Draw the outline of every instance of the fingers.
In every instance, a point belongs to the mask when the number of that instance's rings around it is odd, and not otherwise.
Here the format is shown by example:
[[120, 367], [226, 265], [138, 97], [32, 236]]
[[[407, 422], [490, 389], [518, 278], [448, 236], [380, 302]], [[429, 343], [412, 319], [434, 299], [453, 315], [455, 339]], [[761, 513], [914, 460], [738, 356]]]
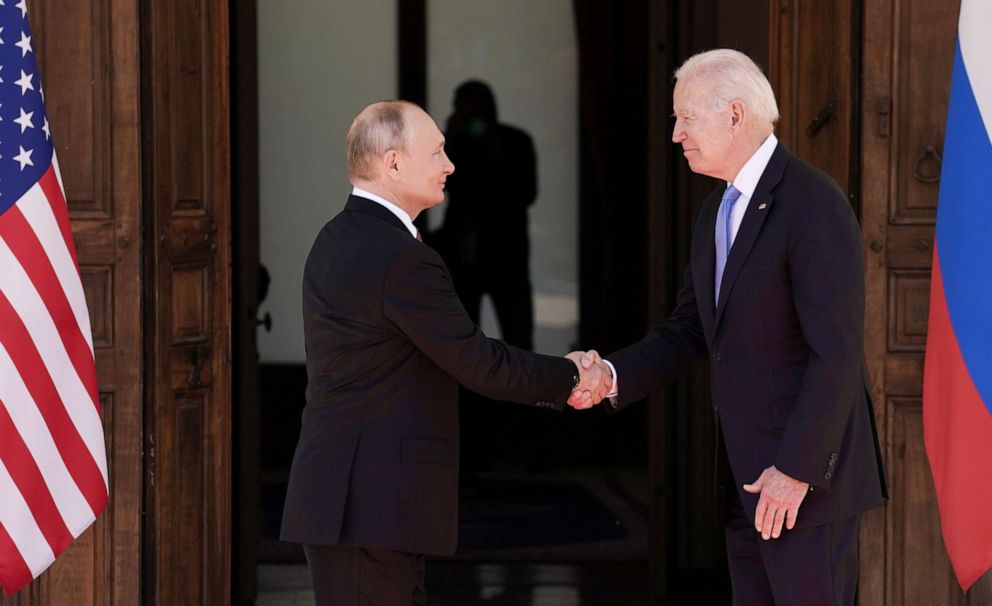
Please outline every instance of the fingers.
[[580, 368], [580, 382], [578, 388], [591, 393], [594, 400], [597, 404], [608, 393], [610, 385], [609, 373], [604, 364], [598, 363], [589, 368]]
[[790, 530], [794, 528], [796, 521], [798, 510], [798, 508], [789, 508], [786, 513], [786, 528]]
[[595, 405], [595, 403], [591, 395], [588, 391], [581, 391], [575, 390], [569, 400], [569, 404], [577, 410], [584, 410], [590, 408]]
[[603, 361], [600, 355], [594, 349], [587, 352], [574, 351], [564, 356], [575, 363], [579, 373], [579, 383], [568, 400], [569, 405], [577, 409], [589, 408], [601, 402], [609, 393], [613, 385], [613, 378], [608, 366]]
[[776, 539], [780, 537], [786, 514], [787, 510], [786, 508], [778, 507], [775, 511], [772, 524], [771, 533], [771, 537]]
[[758, 532], [761, 533], [764, 527], [764, 521], [768, 508], [768, 503], [766, 498], [763, 496], [759, 499], [755, 514], [755, 527]]
[[780, 537], [784, 526], [786, 530], [794, 528], [800, 507], [808, 488], [808, 484], [789, 477], [772, 466], [763, 471], [757, 480], [752, 484], [743, 485], [744, 490], [752, 494], [761, 493], [755, 512], [755, 527], [765, 540]]
[[765, 509], [761, 524], [759, 531], [761, 534], [763, 539], [767, 540], [771, 537], [774, 525], [775, 516], [778, 508], [769, 503]]

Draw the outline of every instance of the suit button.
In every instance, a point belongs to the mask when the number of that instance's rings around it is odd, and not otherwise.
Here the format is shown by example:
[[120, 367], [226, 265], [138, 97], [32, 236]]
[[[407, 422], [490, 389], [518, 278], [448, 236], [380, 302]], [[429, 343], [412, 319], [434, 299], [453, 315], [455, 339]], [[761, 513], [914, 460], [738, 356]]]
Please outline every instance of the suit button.
[[718, 352], [717, 352], [712, 355], [712, 360], [715, 362], [720, 362], [722, 359], [722, 354]]
[[830, 480], [832, 476], [832, 472], [829, 471], [824, 474], [824, 479], [826, 480]]

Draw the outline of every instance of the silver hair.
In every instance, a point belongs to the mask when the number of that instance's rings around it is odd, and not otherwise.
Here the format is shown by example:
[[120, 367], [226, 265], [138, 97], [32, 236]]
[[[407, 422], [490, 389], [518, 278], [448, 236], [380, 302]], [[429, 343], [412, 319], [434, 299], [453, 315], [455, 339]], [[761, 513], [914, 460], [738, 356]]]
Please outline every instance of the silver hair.
[[682, 79], [703, 80], [714, 96], [714, 104], [721, 109], [734, 100], [741, 100], [756, 116], [773, 124], [779, 119], [779, 111], [773, 90], [767, 78], [758, 65], [744, 53], [730, 49], [715, 49], [694, 55], [687, 60], [675, 71], [674, 78], [678, 80]]
[[346, 144], [349, 178], [370, 181], [376, 179], [376, 161], [381, 155], [390, 150], [405, 151], [407, 142], [406, 123], [406, 113], [414, 104], [404, 101], [379, 101], [364, 108], [353, 121], [347, 134]]

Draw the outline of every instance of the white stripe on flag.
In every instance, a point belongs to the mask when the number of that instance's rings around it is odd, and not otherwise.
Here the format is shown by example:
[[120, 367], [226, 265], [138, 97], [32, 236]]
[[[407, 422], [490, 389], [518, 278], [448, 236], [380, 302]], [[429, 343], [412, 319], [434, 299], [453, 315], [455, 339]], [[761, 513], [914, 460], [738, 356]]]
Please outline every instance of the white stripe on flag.
[[959, 43], [968, 78], [990, 141], [992, 141], [992, 62], [992, 0], [962, 0], [959, 24]]
[[106, 459], [103, 437], [103, 429], [98, 410], [77, 373], [66, 351], [57, 329], [43, 301], [20, 264], [4, 240], [0, 237], [0, 267], [5, 268], [0, 274], [0, 291], [5, 294], [14, 310], [24, 323], [29, 334], [50, 375], [64, 407], [77, 431], [100, 470], [104, 480], [107, 485]]
[[27, 504], [18, 490], [2, 461], [0, 461], [0, 494], [5, 495], [0, 501], [0, 520], [33, 576], [36, 577], [54, 562], [55, 556], [35, 520]]
[[92, 356], [93, 348], [91, 330], [84, 293], [78, 271], [66, 246], [57, 222], [48, 200], [39, 184], [35, 184], [18, 202], [17, 206], [38, 238], [53, 267], [78, 324], [89, 346]]
[[63, 198], [65, 195], [66, 190], [62, 178], [57, 157], [57, 153], [53, 148], [52, 157], [52, 163], [54, 167], [55, 174], [60, 188], [63, 193]]
[[60, 454], [43, 416], [20, 377], [6, 349], [0, 344], [0, 376], [5, 378], [0, 385], [0, 401], [7, 411], [17, 431], [38, 467], [61, 516], [73, 537], [78, 537], [95, 519], [91, 507], [77, 486]]

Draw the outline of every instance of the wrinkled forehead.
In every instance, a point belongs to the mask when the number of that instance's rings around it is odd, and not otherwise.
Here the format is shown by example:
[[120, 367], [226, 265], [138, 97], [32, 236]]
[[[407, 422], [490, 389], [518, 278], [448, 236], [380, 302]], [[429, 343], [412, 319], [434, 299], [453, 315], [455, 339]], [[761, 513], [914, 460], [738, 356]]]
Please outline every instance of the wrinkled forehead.
[[691, 79], [681, 78], [676, 83], [673, 92], [673, 106], [676, 112], [683, 111], [697, 111], [708, 108], [712, 105], [706, 101], [708, 97], [701, 82], [697, 79]]

